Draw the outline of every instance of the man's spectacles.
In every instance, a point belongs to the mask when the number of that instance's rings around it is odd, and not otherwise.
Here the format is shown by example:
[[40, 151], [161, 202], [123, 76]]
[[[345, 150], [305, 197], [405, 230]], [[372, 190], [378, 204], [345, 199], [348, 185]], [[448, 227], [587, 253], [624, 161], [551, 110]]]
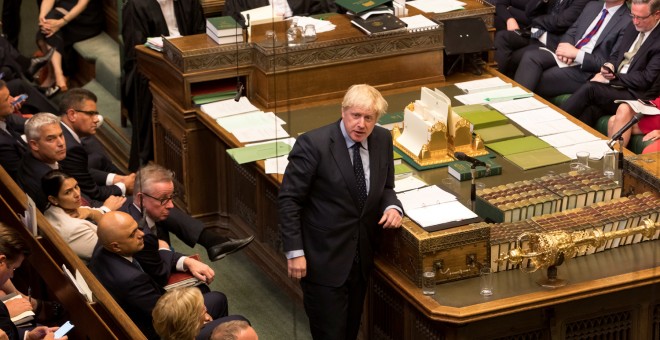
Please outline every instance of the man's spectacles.
[[654, 12], [646, 16], [637, 16], [631, 13], [629, 13], [629, 14], [632, 19], [633, 20], [637, 19], [638, 20], [643, 20], [647, 19], [651, 16], [655, 14], [657, 12]]
[[93, 116], [101, 114], [97, 111], [90, 111], [80, 110], [74, 109], [74, 111], [83, 113], [89, 115]]
[[176, 192], [172, 193], [169, 197], [162, 198], [158, 198], [150, 195], [144, 192], [141, 193], [146, 196], [159, 202], [161, 206], [165, 206], [167, 204], [175, 198], [176, 198], [178, 194]]

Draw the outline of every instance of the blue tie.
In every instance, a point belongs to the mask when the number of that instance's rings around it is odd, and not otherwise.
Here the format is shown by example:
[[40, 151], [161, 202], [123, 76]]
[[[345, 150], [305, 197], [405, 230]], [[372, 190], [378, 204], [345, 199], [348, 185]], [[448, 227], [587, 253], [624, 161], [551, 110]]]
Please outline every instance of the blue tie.
[[356, 179], [358, 192], [358, 200], [360, 211], [364, 207], [364, 203], [366, 202], [367, 195], [365, 175], [361, 157], [360, 152], [361, 143], [356, 143], [351, 147], [353, 150], [353, 167]]

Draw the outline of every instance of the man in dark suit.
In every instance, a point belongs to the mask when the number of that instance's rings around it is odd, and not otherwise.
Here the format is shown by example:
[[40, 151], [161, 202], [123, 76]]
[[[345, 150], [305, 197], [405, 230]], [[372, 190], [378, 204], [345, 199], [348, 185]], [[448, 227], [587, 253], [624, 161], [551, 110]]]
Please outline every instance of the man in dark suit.
[[[123, 212], [109, 212], [104, 215], [99, 222], [97, 232], [101, 246], [96, 249], [90, 263], [90, 269], [128, 315], [149, 339], [159, 339], [152, 325], [152, 311], [157, 301], [165, 292], [162, 286], [155, 281], [136, 258], [136, 254], [145, 248], [144, 234], [132, 217]], [[237, 316], [228, 317], [228, 308], [226, 296], [219, 292], [204, 292], [204, 302], [208, 313], [213, 320], [204, 325], [197, 339], [208, 339], [214, 327], [223, 322], [244, 318]], [[208, 284], [213, 279], [212, 275], [205, 278]]]
[[552, 50], [556, 49], [560, 38], [576, 20], [588, 2], [593, 0], [532, 0], [527, 3], [526, 12], [527, 16], [531, 21], [530, 27], [520, 30], [503, 30], [496, 33], [494, 44], [496, 49], [495, 56], [499, 71], [508, 76], [512, 77], [524, 53], [529, 50], [533, 50], [544, 46]]
[[494, 24], [496, 31], [507, 30], [512, 31], [516, 29], [524, 28], [529, 26], [531, 22], [527, 15], [525, 10], [529, 0], [497, 0], [495, 4], [496, 11], [495, 12], [495, 20]]
[[366, 283], [373, 264], [373, 257], [382, 228], [400, 228], [402, 216], [401, 204], [394, 191], [394, 174], [392, 138], [388, 130], [375, 126], [379, 116], [385, 112], [388, 104], [375, 88], [365, 84], [351, 86], [343, 99], [341, 120], [301, 135], [292, 149], [279, 194], [279, 212], [284, 250], [288, 261], [288, 276], [301, 280], [305, 309], [310, 321], [310, 328], [314, 339], [355, 339], [358, 333], [366, 289]]
[[12, 102], [16, 99], [10, 95], [9, 89], [4, 81], [0, 80], [0, 164], [8, 173], [12, 178], [16, 179], [18, 166], [23, 155], [27, 149], [26, 144], [21, 137], [24, 120], [13, 114], [15, 108]]
[[632, 22], [624, 31], [619, 43], [606, 63], [604, 63], [600, 70], [590, 81], [582, 86], [560, 107], [589, 126], [594, 126], [601, 116], [615, 114], [617, 107], [613, 100], [622, 99], [627, 100], [639, 98], [655, 98], [655, 94], [648, 93], [656, 79], [660, 74], [660, 30], [656, 27], [660, 19], [660, 0], [633, 0], [631, 8]]
[[561, 68], [552, 54], [548, 51], [539, 49], [527, 51], [522, 58], [515, 75], [515, 80], [522, 85], [547, 99], [561, 94], [572, 93], [591, 78], [595, 73], [599, 72], [601, 66], [609, 56], [623, 31], [631, 21], [629, 8], [625, 5], [624, 0], [606, 0], [589, 2], [577, 20], [562, 37], [555, 53], [559, 60], [571, 66]]
[[38, 209], [45, 211], [48, 201], [41, 187], [41, 179], [45, 174], [54, 169], [59, 169], [59, 162], [66, 157], [66, 151], [65, 142], [59, 118], [51, 113], [42, 113], [32, 116], [25, 124], [25, 132], [28, 143], [29, 152], [25, 152], [18, 169], [17, 182], [21, 187], [34, 201]]
[[94, 135], [98, 124], [97, 97], [89, 90], [78, 88], [66, 92], [60, 102], [60, 113], [62, 121], [62, 128], [66, 142], [66, 158], [60, 162], [62, 169], [77, 180], [82, 193], [97, 201], [103, 201], [112, 195], [117, 196], [124, 196], [132, 193], [135, 174], [124, 176], [117, 174], [112, 174], [89, 167], [89, 163], [87, 151], [83, 146], [81, 138]]
[[[13, 275], [15, 270], [20, 267], [25, 258], [30, 254], [29, 246], [17, 231], [0, 223], [0, 286], [4, 285]], [[49, 335], [52, 340], [52, 334], [58, 327], [52, 328], [48, 328], [44, 326], [39, 326], [29, 331], [24, 328], [18, 329], [11, 320], [9, 312], [4, 303], [0, 303], [0, 330], [3, 330], [9, 340], [30, 339], [42, 339]]]
[[211, 261], [216, 261], [245, 247], [254, 240], [254, 236], [241, 239], [228, 238], [219, 227], [205, 227], [203, 223], [193, 218], [175, 207], [172, 201], [176, 196], [173, 180], [174, 173], [157, 164], [149, 164], [138, 171], [136, 189], [133, 199], [128, 199], [120, 209], [128, 213], [138, 222], [143, 221], [157, 234], [158, 238], [169, 244], [169, 236], [168, 232], [172, 232], [190, 247], [199, 244], [205, 247]]

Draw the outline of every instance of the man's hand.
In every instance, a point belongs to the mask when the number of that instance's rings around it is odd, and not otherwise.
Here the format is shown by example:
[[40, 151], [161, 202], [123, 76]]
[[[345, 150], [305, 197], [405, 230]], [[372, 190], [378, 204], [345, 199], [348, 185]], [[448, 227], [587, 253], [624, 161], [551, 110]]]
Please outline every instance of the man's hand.
[[603, 73], [599, 73], [595, 75], [590, 81], [595, 82], [605, 83], [605, 84], [609, 83], [609, 81], [606, 77], [601, 74]]
[[508, 18], [506, 22], [507, 27], [507, 31], [513, 31], [521, 28], [519, 26], [515, 18]]
[[574, 61], [578, 54], [580, 50], [571, 44], [563, 42], [558, 45], [556, 52], [557, 57], [562, 61], [570, 65]]
[[22, 297], [21, 298], [17, 298], [4, 302], [4, 303], [8, 310], [11, 317], [14, 317], [24, 312], [32, 310], [32, 305], [28, 298]]
[[123, 205], [126, 200], [126, 197], [110, 195], [104, 202], [103, 205], [104, 206], [113, 211], [117, 210]]
[[306, 260], [305, 256], [296, 257], [287, 260], [288, 268], [288, 277], [299, 280], [307, 275], [306, 266]]
[[116, 181], [124, 183], [126, 187], [126, 194], [129, 195], [133, 193], [135, 179], [136, 175], [135, 173], [132, 173], [126, 176], [114, 176], [117, 177], [121, 177]]
[[[35, 340], [48, 339], [46, 340], [54, 339], [54, 332], [60, 327], [53, 327], [39, 326], [30, 331], [25, 333], [25, 340]], [[65, 340], [69, 337], [65, 336], [59, 339]]]
[[614, 65], [610, 63], [606, 63], [601, 67], [600, 72], [600, 74], [604, 79], [609, 80], [607, 81], [612, 80], [616, 78], [616, 76], [614, 72]]
[[184, 266], [190, 271], [192, 275], [206, 283], [209, 284], [213, 281], [215, 275], [213, 270], [207, 265], [201, 262], [189, 257], [184, 260]]
[[398, 210], [394, 209], [395, 208], [391, 208], [387, 210], [386, 210], [382, 217], [378, 223], [383, 225], [383, 228], [399, 228], [401, 225], [402, 221], [402, 217]]

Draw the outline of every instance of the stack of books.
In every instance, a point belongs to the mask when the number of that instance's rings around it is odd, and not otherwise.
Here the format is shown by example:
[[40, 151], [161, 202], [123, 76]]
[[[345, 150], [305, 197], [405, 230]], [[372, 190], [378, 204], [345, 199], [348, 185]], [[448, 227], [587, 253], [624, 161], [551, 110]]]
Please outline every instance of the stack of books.
[[230, 16], [224, 16], [220, 17], [207, 18], [206, 22], [206, 34], [218, 44], [226, 44], [243, 42], [242, 27]]
[[[164, 287], [165, 290], [168, 291], [178, 288], [189, 287], [200, 285], [204, 282], [195, 277], [188, 271], [182, 272], [178, 271], [172, 273], [168, 279], [167, 283]], [[198, 254], [192, 255], [188, 257], [199, 261], [200, 258]]]

